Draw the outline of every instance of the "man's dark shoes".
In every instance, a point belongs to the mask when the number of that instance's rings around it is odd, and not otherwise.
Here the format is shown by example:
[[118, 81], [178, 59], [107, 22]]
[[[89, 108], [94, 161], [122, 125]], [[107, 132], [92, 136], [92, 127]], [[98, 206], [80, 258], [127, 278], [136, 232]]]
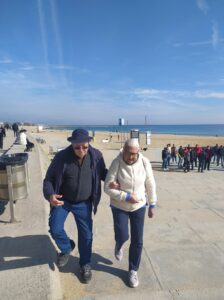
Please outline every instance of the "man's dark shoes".
[[91, 269], [90, 265], [87, 264], [85, 265], [80, 268], [81, 280], [84, 283], [89, 283], [90, 279], [91, 281], [92, 275]]
[[75, 247], [75, 244], [73, 240], [70, 240], [71, 248], [71, 250], [69, 253], [60, 253], [58, 254], [57, 265], [59, 268], [63, 267], [68, 263], [71, 251], [72, 251]]
[[70, 240], [71, 247], [71, 251], [73, 251], [75, 247], [75, 242], [72, 240]]

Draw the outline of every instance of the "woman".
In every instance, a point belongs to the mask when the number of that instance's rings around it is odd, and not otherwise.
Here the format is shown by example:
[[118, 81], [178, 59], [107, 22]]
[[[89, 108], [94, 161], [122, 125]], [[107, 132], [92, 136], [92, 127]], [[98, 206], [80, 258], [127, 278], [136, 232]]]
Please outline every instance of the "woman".
[[25, 131], [26, 133], [26, 129], [21, 129], [19, 133], [19, 144], [22, 145], [26, 146], [27, 144], [27, 137]]
[[148, 216], [152, 218], [154, 214], [154, 208], [157, 201], [156, 190], [156, 186], [150, 162], [139, 152], [140, 148], [137, 139], [131, 139], [125, 142], [123, 150], [113, 161], [108, 172], [105, 182], [104, 190], [110, 197], [110, 202], [112, 210], [114, 224], [115, 240], [116, 243], [114, 252], [116, 259], [120, 261], [123, 256], [122, 246], [128, 239], [128, 221], [130, 218], [131, 234], [131, 242], [129, 250], [129, 270], [128, 277], [130, 287], [137, 287], [139, 283], [137, 273], [140, 263], [143, 244], [143, 235], [144, 219], [147, 201], [149, 202]]

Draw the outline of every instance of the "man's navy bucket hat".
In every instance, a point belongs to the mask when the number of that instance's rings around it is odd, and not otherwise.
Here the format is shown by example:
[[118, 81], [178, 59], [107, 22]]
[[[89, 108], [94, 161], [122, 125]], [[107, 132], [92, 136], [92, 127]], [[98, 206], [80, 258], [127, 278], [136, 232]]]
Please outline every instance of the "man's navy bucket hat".
[[89, 135], [88, 131], [85, 130], [81, 128], [77, 129], [72, 132], [72, 136], [67, 138], [68, 141], [72, 143], [79, 143], [88, 142], [92, 139]]

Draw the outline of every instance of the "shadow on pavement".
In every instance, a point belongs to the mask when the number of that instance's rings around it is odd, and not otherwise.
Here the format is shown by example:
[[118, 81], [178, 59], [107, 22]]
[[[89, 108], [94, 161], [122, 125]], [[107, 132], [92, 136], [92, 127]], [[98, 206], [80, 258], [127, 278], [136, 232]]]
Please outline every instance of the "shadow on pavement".
[[[105, 272], [106, 273], [110, 274], [119, 278], [127, 285], [128, 285], [127, 280], [127, 271], [112, 266], [113, 262], [110, 260], [96, 253], [92, 253], [91, 267], [93, 271]], [[79, 279], [80, 283], [81, 281], [79, 266], [79, 259], [78, 257], [70, 256], [69, 262], [65, 267], [61, 268], [60, 267], [60, 272], [67, 273], [72, 273]]]
[[54, 271], [55, 267], [54, 264], [56, 260], [56, 251], [48, 235], [26, 235], [28, 236], [12, 237], [6, 237], [0, 238], [0, 271], [21, 268], [30, 267], [38, 265], [48, 264], [50, 269]]
[[[183, 169], [184, 168], [178, 168], [178, 165], [176, 164], [171, 163], [170, 167], [169, 165], [169, 170], [165, 171], [163, 170], [162, 166], [162, 162], [160, 161], [150, 161], [152, 166], [152, 169], [157, 171], [164, 172], [184, 172]], [[210, 166], [210, 170], [215, 171], [224, 171], [224, 167], [220, 166], [214, 166], [212, 163]], [[197, 172], [198, 172], [198, 168], [196, 167], [193, 168], [195, 169], [190, 169], [190, 171]], [[206, 169], [205, 171], [207, 171]]]

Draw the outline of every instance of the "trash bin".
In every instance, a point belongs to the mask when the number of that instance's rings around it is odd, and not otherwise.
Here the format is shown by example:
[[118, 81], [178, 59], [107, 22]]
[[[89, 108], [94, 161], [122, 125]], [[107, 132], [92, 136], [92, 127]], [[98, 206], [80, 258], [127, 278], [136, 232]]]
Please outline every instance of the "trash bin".
[[150, 145], [151, 143], [151, 132], [150, 131], [146, 131], [146, 145]]
[[10, 194], [13, 201], [19, 200], [27, 197], [28, 193], [28, 178], [27, 165], [26, 163], [28, 159], [28, 153], [18, 153], [14, 154], [4, 155], [0, 157], [0, 200], [10, 200]]
[[130, 132], [130, 138], [133, 139], [134, 139], [138, 142], [139, 142], [140, 134], [139, 130], [137, 129], [132, 129]]

